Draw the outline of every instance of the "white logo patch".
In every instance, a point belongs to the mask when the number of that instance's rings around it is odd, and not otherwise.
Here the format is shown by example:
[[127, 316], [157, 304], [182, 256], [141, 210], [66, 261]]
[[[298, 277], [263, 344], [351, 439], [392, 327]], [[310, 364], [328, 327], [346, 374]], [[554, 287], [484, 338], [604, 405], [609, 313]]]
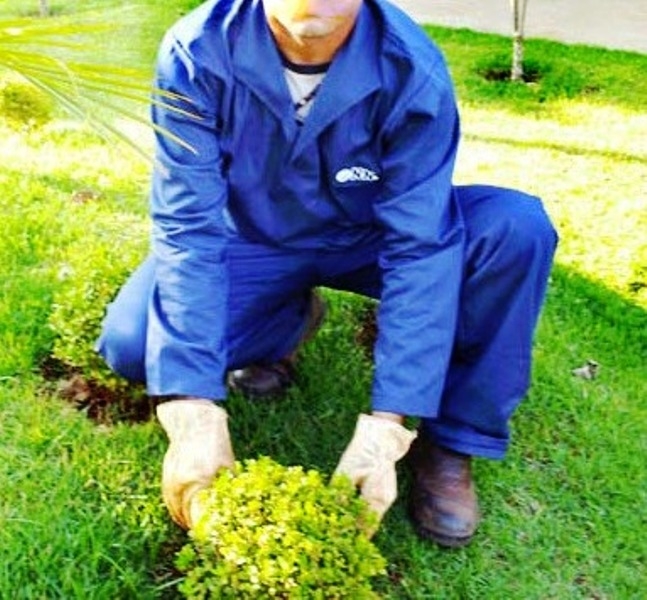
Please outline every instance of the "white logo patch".
[[339, 170], [335, 176], [335, 180], [339, 183], [362, 182], [374, 182], [380, 180], [379, 175], [372, 170], [361, 166], [355, 166], [351, 167], [346, 167]]

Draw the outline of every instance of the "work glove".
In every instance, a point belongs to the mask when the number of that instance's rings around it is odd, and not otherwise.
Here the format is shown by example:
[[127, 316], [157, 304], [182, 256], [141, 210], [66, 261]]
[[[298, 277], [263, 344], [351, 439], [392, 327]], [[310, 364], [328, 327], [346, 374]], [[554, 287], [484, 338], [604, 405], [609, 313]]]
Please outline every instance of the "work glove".
[[[395, 465], [398, 460], [405, 456], [417, 434], [392, 421], [369, 415], [361, 414], [358, 419], [353, 438], [343, 454], [334, 475], [346, 475], [360, 491], [360, 495], [365, 499], [378, 518], [377, 525], [397, 497], [397, 478]], [[366, 531], [370, 536], [375, 531]]]
[[157, 407], [157, 416], [169, 439], [169, 446], [164, 458], [162, 473], [162, 492], [165, 503], [174, 521], [185, 529], [190, 529], [199, 519], [201, 512], [201, 505], [196, 496], [197, 492], [209, 486], [215, 475], [221, 468], [233, 468], [235, 460], [227, 424], [228, 416], [225, 410], [210, 401], [196, 398], [189, 398], [164, 402]]

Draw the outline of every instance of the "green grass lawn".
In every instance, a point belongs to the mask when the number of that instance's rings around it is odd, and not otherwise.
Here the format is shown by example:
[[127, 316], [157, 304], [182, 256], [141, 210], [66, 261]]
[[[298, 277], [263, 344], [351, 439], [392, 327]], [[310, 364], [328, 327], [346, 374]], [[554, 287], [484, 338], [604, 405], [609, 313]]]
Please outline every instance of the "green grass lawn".
[[[536, 342], [533, 389], [513, 420], [513, 446], [504, 462], [476, 461], [475, 470], [485, 520], [471, 547], [447, 552], [417, 539], [406, 518], [407, 471], [401, 468], [400, 497], [375, 539], [389, 563], [389, 574], [375, 585], [384, 598], [527, 600], [563, 599], [630, 600], [644, 597], [647, 586], [647, 473], [647, 91], [647, 56], [529, 40], [528, 58], [545, 76], [532, 86], [485, 82], [476, 72], [506, 60], [509, 42], [502, 37], [433, 27], [428, 30], [445, 51], [457, 84], [465, 132], [457, 167], [457, 182], [484, 182], [522, 188], [542, 197], [561, 235], [561, 244]], [[174, 553], [186, 542], [186, 535], [172, 524], [160, 500], [159, 479], [166, 439], [155, 420], [98, 425], [56, 395], [56, 383], [42, 378], [39, 366], [52, 349], [53, 333], [46, 327], [53, 299], [66, 273], [65, 248], [93, 243], [93, 222], [127, 216], [145, 223], [149, 165], [123, 147], [110, 146], [75, 123], [59, 119], [40, 130], [16, 131], [0, 121], [0, 434], [0, 599], [113, 599], [178, 598]], [[302, 356], [298, 385], [282, 402], [254, 404], [234, 396], [228, 403], [235, 451], [240, 459], [266, 454], [285, 464], [299, 464], [331, 473], [352, 432], [358, 412], [368, 409], [371, 367], [356, 338], [365, 302], [345, 294], [329, 293], [330, 319]], [[107, 1], [78, 3], [85, 12], [126, 26], [109, 41], [115, 57], [149, 64], [162, 31], [190, 2], [175, 0], [158, 9], [153, 1]], [[600, 375], [591, 382], [571, 376], [571, 370], [589, 359], [600, 363]], [[24, 11], [24, 2], [9, 0], [0, 7], [0, 18]], [[76, 2], [57, 0], [51, 3], [58, 14], [71, 14]], [[89, 202], [79, 202], [80, 192], [91, 192]]]

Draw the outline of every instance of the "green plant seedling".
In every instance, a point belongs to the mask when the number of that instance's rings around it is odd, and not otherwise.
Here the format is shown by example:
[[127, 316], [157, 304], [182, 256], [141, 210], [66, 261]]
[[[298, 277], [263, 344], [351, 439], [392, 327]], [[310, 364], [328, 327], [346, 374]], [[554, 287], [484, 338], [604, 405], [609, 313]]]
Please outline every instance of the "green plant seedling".
[[179, 589], [187, 598], [327, 598], [369, 599], [377, 597], [371, 586], [371, 578], [385, 572], [385, 559], [363, 531], [366, 525], [374, 526], [375, 516], [346, 477], [334, 477], [329, 484], [318, 471], [280, 465], [268, 457], [237, 462], [233, 471], [225, 470], [216, 477], [211, 487], [200, 493], [204, 511], [190, 534], [191, 540], [178, 554], [176, 564], [186, 575]]

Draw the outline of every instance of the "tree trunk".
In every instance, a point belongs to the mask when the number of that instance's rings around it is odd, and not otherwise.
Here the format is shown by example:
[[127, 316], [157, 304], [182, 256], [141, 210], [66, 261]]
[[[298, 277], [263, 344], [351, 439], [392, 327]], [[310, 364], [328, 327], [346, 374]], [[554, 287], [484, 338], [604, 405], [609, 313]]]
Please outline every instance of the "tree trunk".
[[515, 33], [513, 37], [513, 50], [511, 72], [511, 81], [522, 81], [524, 76], [523, 59], [524, 51], [523, 36]]
[[44, 17], [50, 15], [48, 0], [41, 0], [39, 1], [40, 7], [40, 15]]
[[513, 20], [513, 49], [511, 71], [511, 80], [516, 81], [522, 81], [524, 74], [523, 66], [524, 46], [524, 32], [527, 0], [510, 0]]

